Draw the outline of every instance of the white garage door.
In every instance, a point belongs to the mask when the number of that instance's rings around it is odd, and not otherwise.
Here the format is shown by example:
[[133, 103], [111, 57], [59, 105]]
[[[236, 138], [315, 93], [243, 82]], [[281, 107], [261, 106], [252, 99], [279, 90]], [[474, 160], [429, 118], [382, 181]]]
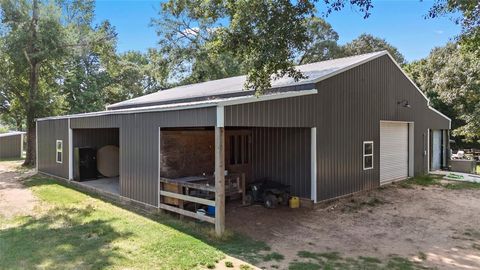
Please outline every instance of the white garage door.
[[380, 182], [381, 184], [396, 180], [404, 179], [408, 177], [408, 123], [380, 122]]

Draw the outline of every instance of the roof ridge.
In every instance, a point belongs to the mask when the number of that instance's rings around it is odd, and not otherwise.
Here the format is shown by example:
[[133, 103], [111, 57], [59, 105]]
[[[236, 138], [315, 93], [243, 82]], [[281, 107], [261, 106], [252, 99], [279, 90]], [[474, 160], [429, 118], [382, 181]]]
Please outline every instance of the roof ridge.
[[[235, 93], [243, 91], [246, 75], [236, 76], [190, 84], [180, 85], [123, 101], [106, 106], [106, 110], [122, 108], [128, 106], [137, 106], [144, 105], [148, 103], [170, 101], [229, 94]], [[386, 51], [373, 52], [321, 61], [302, 65], [300, 65], [294, 67], [307, 76], [305, 79], [295, 80], [288, 76], [277, 77], [273, 78], [271, 88], [273, 89], [285, 87], [303, 85], [301, 84], [315, 83], [320, 79], [328, 77], [341, 71], [389, 53]]]

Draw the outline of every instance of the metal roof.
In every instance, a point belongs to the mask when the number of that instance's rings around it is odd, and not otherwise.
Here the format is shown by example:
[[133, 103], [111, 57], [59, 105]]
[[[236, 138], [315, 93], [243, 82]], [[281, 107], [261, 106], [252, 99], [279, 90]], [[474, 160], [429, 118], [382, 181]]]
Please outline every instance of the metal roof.
[[[136, 107], [142, 107], [154, 105], [167, 104], [184, 103], [190, 101], [196, 101], [246, 95], [252, 95], [254, 91], [244, 90], [244, 85], [246, 81], [246, 76], [237, 76], [228, 78], [187, 85], [176, 87], [135, 98], [107, 106], [108, 110], [122, 109]], [[272, 80], [272, 89], [279, 90], [283, 88], [298, 86], [305, 86], [316, 83], [327, 78], [354, 67], [384, 55], [388, 55], [387, 51], [377, 52], [325, 61], [297, 66], [297, 69], [304, 74], [307, 78], [296, 81], [292, 77], [285, 76], [276, 80]]]
[[136, 113], [157, 112], [162, 111], [181, 110], [199, 108], [234, 105], [248, 103], [271, 100], [315, 94], [318, 93], [318, 89], [307, 89], [309, 90], [289, 91], [272, 93], [259, 96], [252, 95], [236, 97], [230, 97], [197, 101], [168, 104], [138, 107], [123, 109], [110, 110], [95, 112], [76, 114], [59, 116], [55, 116], [36, 119], [37, 121], [61, 119], [91, 117], [107, 115], [114, 115]]
[[6, 137], [18, 135], [26, 134], [26, 132], [17, 131], [14, 131], [6, 133], [2, 133], [1, 132], [0, 137]]

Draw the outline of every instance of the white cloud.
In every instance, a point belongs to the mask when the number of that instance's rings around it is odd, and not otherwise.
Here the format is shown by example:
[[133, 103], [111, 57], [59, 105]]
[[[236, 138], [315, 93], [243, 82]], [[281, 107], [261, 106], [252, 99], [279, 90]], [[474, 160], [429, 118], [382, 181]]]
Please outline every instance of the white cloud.
[[434, 31], [435, 33], [440, 35], [444, 33], [444, 31], [442, 30], [436, 30]]

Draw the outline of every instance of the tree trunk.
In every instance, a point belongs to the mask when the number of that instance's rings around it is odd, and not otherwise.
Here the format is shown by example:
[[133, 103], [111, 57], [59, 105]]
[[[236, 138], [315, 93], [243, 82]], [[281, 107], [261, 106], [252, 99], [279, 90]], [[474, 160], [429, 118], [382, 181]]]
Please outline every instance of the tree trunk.
[[36, 128], [35, 117], [31, 114], [27, 115], [27, 139], [26, 158], [24, 164], [26, 166], [32, 166], [36, 164]]
[[[29, 42], [28, 47], [29, 52], [24, 52], [30, 67], [29, 86], [29, 90], [27, 102], [26, 116], [27, 134], [27, 147], [26, 158], [23, 166], [32, 166], [36, 164], [36, 128], [35, 119], [37, 110], [36, 99], [38, 91], [40, 65], [36, 57], [37, 49], [35, 45], [38, 39], [37, 35], [38, 21], [38, 0], [33, 0], [32, 20], [30, 25], [31, 39]], [[34, 56], [30, 59], [29, 55]]]
[[36, 106], [35, 102], [38, 90], [39, 63], [32, 63], [32, 67], [30, 72], [29, 87], [30, 88], [29, 95], [29, 100], [27, 106], [27, 115], [26, 119], [27, 131], [27, 147], [26, 158], [24, 164], [26, 166], [32, 166], [36, 164], [36, 125], [35, 121], [36, 115]]

